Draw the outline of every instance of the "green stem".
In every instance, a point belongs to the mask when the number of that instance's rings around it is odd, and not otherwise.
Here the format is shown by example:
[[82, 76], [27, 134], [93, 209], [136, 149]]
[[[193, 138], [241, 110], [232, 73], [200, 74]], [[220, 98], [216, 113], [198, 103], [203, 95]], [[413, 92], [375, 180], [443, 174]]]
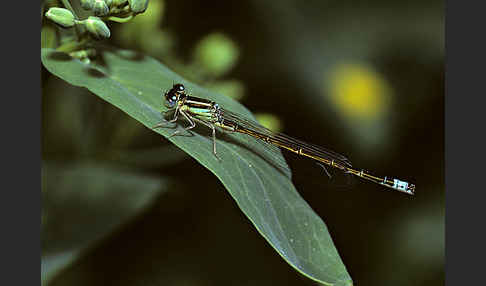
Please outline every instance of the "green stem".
[[61, 0], [62, 4], [69, 10], [72, 12], [75, 18], [75, 19], [79, 19], [79, 18], [76, 13], [74, 9], [72, 7], [69, 1], [70, 0]]
[[[71, 5], [69, 1], [70, 0], [61, 0], [62, 4], [69, 10], [70, 10], [73, 15], [74, 15], [75, 19], [79, 20], [79, 18], [75, 11]], [[80, 32], [78, 27], [76, 26], [74, 26], [74, 28], [77, 40], [79, 41], [80, 39]]]
[[130, 16], [122, 18], [113, 16], [111, 16], [107, 18], [106, 19], [110, 21], [121, 23], [125, 23], [133, 19], [134, 17], [134, 15], [130, 15]]

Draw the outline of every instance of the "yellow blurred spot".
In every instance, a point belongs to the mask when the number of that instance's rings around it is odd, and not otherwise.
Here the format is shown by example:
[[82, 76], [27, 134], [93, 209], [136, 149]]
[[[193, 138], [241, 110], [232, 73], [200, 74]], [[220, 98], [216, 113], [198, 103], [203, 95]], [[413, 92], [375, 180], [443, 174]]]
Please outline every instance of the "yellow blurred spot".
[[335, 105], [345, 116], [363, 119], [376, 119], [382, 116], [388, 110], [389, 104], [390, 89], [386, 81], [377, 73], [371, 69], [362, 65], [356, 64], [341, 64], [334, 69], [331, 73], [330, 80], [330, 96], [331, 100]]
[[197, 64], [198, 64], [209, 72], [216, 76], [219, 76], [227, 72], [233, 68], [237, 61], [239, 56], [239, 50], [237, 45], [229, 38], [225, 35], [220, 33], [212, 33], [204, 38], [196, 45], [194, 53], [194, 58]]
[[276, 116], [272, 114], [268, 113], [256, 113], [255, 116], [258, 122], [263, 126], [275, 132], [280, 132], [282, 129], [282, 124], [279, 118]]

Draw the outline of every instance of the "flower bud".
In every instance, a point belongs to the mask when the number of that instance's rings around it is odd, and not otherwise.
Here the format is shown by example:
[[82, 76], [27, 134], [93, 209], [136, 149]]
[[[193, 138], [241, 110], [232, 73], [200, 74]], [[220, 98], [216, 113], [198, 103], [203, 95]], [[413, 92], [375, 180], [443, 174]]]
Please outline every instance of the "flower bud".
[[74, 15], [68, 10], [63, 8], [53, 7], [48, 10], [45, 14], [46, 17], [56, 23], [66, 28], [73, 27], [75, 23]]
[[86, 63], [89, 63], [90, 61], [89, 59], [95, 56], [96, 56], [96, 50], [94, 49], [88, 49], [86, 50], [80, 50], [69, 53], [69, 55], [73, 58], [79, 59], [80, 60]]
[[149, 0], [128, 0], [130, 9], [135, 13], [143, 13], [147, 8]]
[[94, 16], [89, 16], [87, 20], [82, 21], [86, 28], [94, 37], [99, 39], [104, 38], [109, 38], [110, 36], [110, 31], [106, 24], [99, 18]]
[[80, 0], [81, 7], [85, 10], [91, 10], [93, 9], [95, 0]]
[[106, 16], [109, 12], [109, 8], [107, 4], [106, 4], [104, 0], [95, 0], [93, 7], [93, 11], [96, 16]]

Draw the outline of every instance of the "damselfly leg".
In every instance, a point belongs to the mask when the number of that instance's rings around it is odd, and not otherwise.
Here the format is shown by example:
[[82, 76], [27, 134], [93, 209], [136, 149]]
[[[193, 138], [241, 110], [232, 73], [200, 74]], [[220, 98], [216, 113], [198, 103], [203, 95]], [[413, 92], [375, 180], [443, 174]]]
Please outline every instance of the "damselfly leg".
[[[178, 108], [174, 111], [174, 115], [172, 119], [170, 120], [168, 120], [162, 121], [153, 126], [152, 129], [161, 128], [168, 128], [170, 127], [165, 124], [168, 123], [173, 123], [177, 121], [178, 119], [179, 110]], [[172, 112], [172, 110], [167, 110], [169, 111], [164, 112], [164, 118], [166, 117], [168, 113]], [[175, 127], [176, 125], [172, 126]]]
[[179, 135], [182, 132], [184, 132], [194, 128], [196, 125], [193, 119], [188, 115], [184, 112], [182, 111], [178, 112], [183, 115], [186, 119], [187, 120], [189, 121], [190, 125], [182, 130], [178, 130], [172, 133], [169, 137], [169, 138], [173, 136]]
[[212, 129], [212, 133], [213, 149], [213, 153], [218, 160], [221, 160], [217, 154], [216, 149], [216, 128], [210, 123], [204, 121], [200, 119], [194, 118], [193, 119], [203, 124]]
[[[193, 129], [196, 125], [195, 121], [196, 121], [212, 129], [212, 131], [213, 153], [218, 160], [221, 160], [216, 151], [216, 128], [212, 124], [201, 119], [196, 118], [191, 116], [185, 112], [177, 108], [174, 114], [174, 118], [168, 121], [161, 122], [152, 127], [153, 129], [160, 128], [166, 128], [170, 127], [164, 123], [175, 123], [178, 119], [178, 115], [180, 114], [191, 124], [182, 130], [178, 130], [174, 132], [168, 136], [169, 138], [174, 136], [181, 135], [180, 133]], [[165, 114], [172, 111], [170, 110], [165, 112]]]

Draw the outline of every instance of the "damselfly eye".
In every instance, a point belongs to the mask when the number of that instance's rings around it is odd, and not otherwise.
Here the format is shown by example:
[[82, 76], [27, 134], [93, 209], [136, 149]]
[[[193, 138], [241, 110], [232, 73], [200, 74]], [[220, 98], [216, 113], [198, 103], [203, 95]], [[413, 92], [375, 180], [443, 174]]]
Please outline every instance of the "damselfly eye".
[[172, 90], [171, 90], [165, 93], [165, 100], [166, 98], [165, 105], [169, 108], [170, 108], [174, 107], [177, 101], [178, 97], [176, 93]]
[[171, 108], [175, 106], [177, 102], [178, 101], [186, 96], [185, 93], [185, 88], [183, 84], [174, 84], [172, 88], [165, 93], [165, 96], [166, 100], [165, 105], [169, 108]]
[[185, 91], [185, 89], [184, 85], [180, 84], [176, 84], [172, 86], [174, 87], [172, 88], [174, 91], [181, 92]]

